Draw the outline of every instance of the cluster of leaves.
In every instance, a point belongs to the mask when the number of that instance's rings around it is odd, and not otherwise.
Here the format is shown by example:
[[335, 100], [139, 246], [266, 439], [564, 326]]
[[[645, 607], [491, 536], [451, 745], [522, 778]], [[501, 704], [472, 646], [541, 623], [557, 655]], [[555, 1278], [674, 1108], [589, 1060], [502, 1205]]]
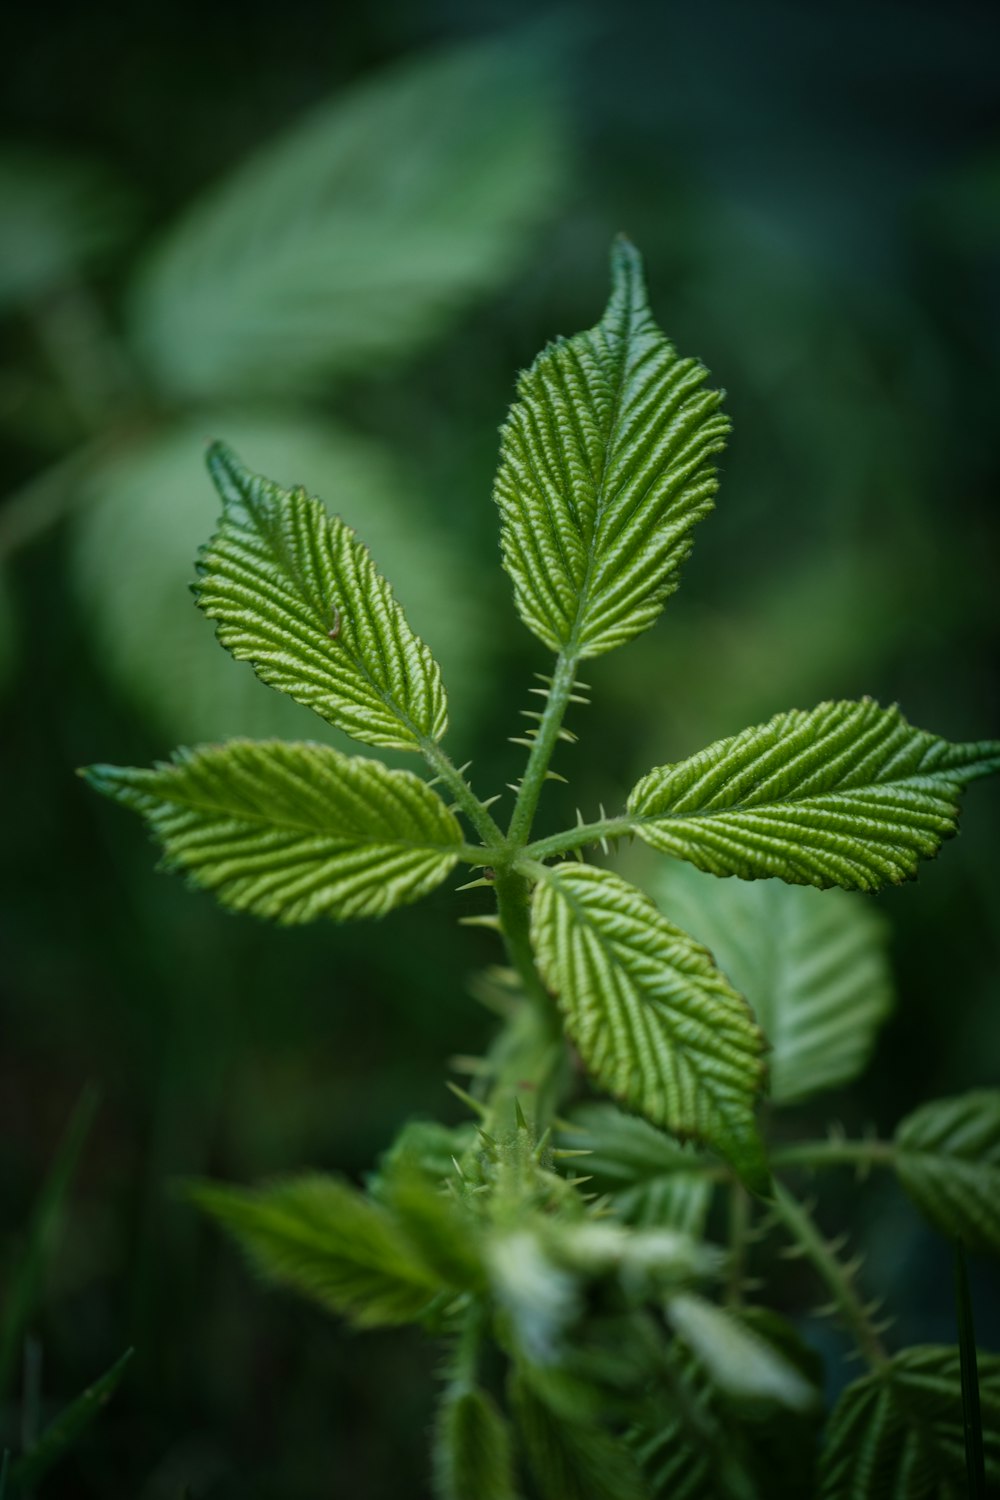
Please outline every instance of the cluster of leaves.
[[[651, 319], [638, 252], [623, 239], [612, 250], [612, 298], [593, 330], [552, 343], [523, 376], [502, 439], [497, 487], [504, 561], [523, 623], [558, 657], [520, 742], [529, 753], [506, 828], [442, 748], [449, 712], [441, 670], [353, 529], [301, 490], [285, 491], [215, 443], [208, 456], [224, 515], [200, 557], [196, 598], [226, 648], [268, 684], [365, 745], [423, 756], [433, 779], [314, 743], [241, 740], [195, 748], [149, 769], [91, 767], [91, 783], [144, 816], [169, 865], [234, 909], [286, 923], [380, 914], [421, 897], [464, 863], [496, 894], [497, 912], [471, 919], [502, 934], [509, 961], [487, 988], [504, 1025], [464, 1096], [479, 1120], [468, 1129], [408, 1126], [365, 1191], [316, 1175], [249, 1191], [202, 1183], [196, 1199], [234, 1232], [261, 1270], [363, 1326], [417, 1321], [444, 1342], [446, 1379], [435, 1439], [435, 1483], [443, 1500], [516, 1496], [522, 1459], [545, 1500], [724, 1495], [916, 1496], [954, 1492], [966, 1470], [962, 1417], [972, 1378], [957, 1349], [917, 1348], [891, 1354], [846, 1265], [777, 1173], [843, 1162], [892, 1167], [930, 1221], [969, 1248], [1000, 1250], [1000, 1093], [931, 1103], [901, 1123], [894, 1141], [771, 1143], [756, 1112], [768, 1085], [776, 1107], [850, 1080], [864, 1064], [891, 999], [880, 926], [856, 894], [905, 880], [954, 833], [965, 784], [1000, 767], [998, 743], [951, 744], [866, 699], [786, 712], [642, 777], [620, 813], [538, 839], [532, 828], [569, 705], [587, 700], [579, 665], [629, 641], [656, 621], [717, 488], [713, 463], [728, 426], [698, 361], [680, 358]], [[819, 1372], [793, 1327], [767, 1309], [747, 1306], [742, 1265], [752, 1216], [813, 1261], [870, 1369], [842, 1395], [819, 1445]], [[582, 853], [628, 835], [662, 856], [647, 892]], [[734, 1228], [725, 1253], [705, 1242], [714, 1190], [729, 1194]], [[980, 1361], [983, 1407], [1000, 1417], [1000, 1358]], [[581, 1073], [618, 1103], [576, 1105]], [[1000, 1479], [1000, 1446], [990, 1438], [983, 1470]]]

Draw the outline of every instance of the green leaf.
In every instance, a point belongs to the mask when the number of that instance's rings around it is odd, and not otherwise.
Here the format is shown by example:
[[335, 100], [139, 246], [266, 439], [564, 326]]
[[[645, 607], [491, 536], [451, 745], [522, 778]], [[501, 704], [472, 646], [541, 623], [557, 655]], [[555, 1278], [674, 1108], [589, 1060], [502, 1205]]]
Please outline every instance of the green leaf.
[[661, 910], [704, 943], [723, 972], [748, 1000], [771, 1048], [768, 1058], [771, 1101], [787, 1105], [850, 1081], [863, 1071], [873, 1050], [877, 1033], [892, 1008], [894, 994], [887, 950], [888, 928], [864, 897], [835, 890], [824, 893], [778, 880], [720, 881], [680, 861], [660, 862], [648, 886]]
[[668, 1303], [668, 1315], [676, 1332], [706, 1370], [715, 1386], [731, 1397], [746, 1402], [772, 1402], [795, 1411], [805, 1411], [817, 1405], [817, 1391], [804, 1375], [770, 1343], [727, 1311], [692, 1293], [682, 1292], [672, 1296]]
[[621, 645], [653, 624], [678, 582], [678, 569], [692, 548], [691, 528], [711, 509], [717, 484], [711, 456], [722, 449], [730, 423], [719, 410], [720, 393], [702, 388], [708, 372], [695, 360], [679, 358], [653, 321], [647, 304], [640, 254], [621, 237], [612, 249], [612, 294], [602, 320], [589, 332], [553, 342], [518, 380], [518, 399], [504, 425], [495, 495], [501, 513], [504, 566], [513, 580], [517, 608], [527, 627], [553, 649], [575, 656], [595, 656]]
[[595, 1103], [582, 1106], [571, 1113], [571, 1129], [561, 1132], [560, 1145], [588, 1151], [584, 1169], [594, 1180], [595, 1189], [611, 1196], [616, 1216], [635, 1226], [671, 1228], [697, 1236], [704, 1232], [713, 1186], [703, 1170], [707, 1159], [641, 1118], [629, 1115], [609, 1104]]
[[769, 1175], [754, 1121], [754, 1103], [764, 1084], [763, 1039], [745, 1001], [715, 968], [705, 950], [661, 916], [648, 898], [614, 874], [588, 865], [563, 865], [546, 869], [534, 895], [532, 935], [539, 966], [565, 1017], [569, 1033], [598, 1084], [640, 1114], [679, 1135], [702, 1140], [727, 1157], [752, 1189], [766, 1191]]
[[436, 1272], [428, 1266], [394, 1216], [345, 1183], [329, 1176], [308, 1175], [249, 1190], [212, 1183], [195, 1183], [188, 1191], [195, 1202], [236, 1238], [256, 1270], [267, 1279], [289, 1287], [365, 1328], [416, 1321], [444, 1286]]
[[36, 1486], [54, 1464], [70, 1449], [108, 1403], [121, 1381], [134, 1352], [130, 1348], [96, 1381], [84, 1391], [48, 1425], [35, 1445], [20, 1459], [11, 1466], [10, 1479], [15, 1488], [26, 1491]]
[[446, 1394], [439, 1411], [434, 1443], [434, 1500], [517, 1500], [510, 1433], [508, 1425], [492, 1398], [478, 1387]]
[[0, 1396], [7, 1391], [14, 1371], [21, 1359], [23, 1337], [36, 1308], [47, 1264], [59, 1235], [72, 1182], [97, 1109], [98, 1096], [95, 1089], [88, 1087], [83, 1091], [64, 1132], [34, 1207], [23, 1253], [6, 1279], [3, 1314], [0, 1324]]
[[168, 867], [186, 873], [197, 886], [214, 891], [223, 906], [294, 925], [325, 915], [338, 920], [379, 915], [420, 898], [438, 885], [455, 865], [462, 836], [458, 823], [435, 792], [415, 775], [317, 744], [233, 740], [225, 745], [177, 751], [173, 761], [146, 769], [94, 766], [82, 772], [93, 787], [143, 815], [164, 850]]
[[961, 1383], [967, 1478], [970, 1500], [986, 1500], [985, 1455], [983, 1437], [974, 1316], [964, 1253], [960, 1245], [954, 1247], [955, 1275], [956, 1319], [958, 1327]]
[[[416, 631], [430, 641], [456, 701], [456, 718], [474, 718], [491, 679], [489, 655], [495, 639], [490, 620], [489, 590], [454, 526], [442, 524], [440, 508], [421, 487], [419, 469], [409, 470], [376, 443], [333, 424], [244, 411], [207, 412], [113, 449], [88, 476], [74, 527], [72, 561], [74, 585], [98, 663], [119, 692], [165, 741], [191, 744], [234, 736], [314, 738], [318, 727], [311, 711], [261, 684], [248, 664], [235, 665], [219, 647], [211, 626], [193, 603], [189, 589], [196, 552], [218, 523], [219, 502], [203, 462], [206, 432], [224, 432], [256, 471], [272, 475], [289, 489], [304, 475], [317, 493], [335, 497], [337, 511], [349, 525], [360, 528]], [[327, 648], [331, 616], [327, 612], [322, 634]]]
[[217, 636], [237, 660], [250, 660], [258, 676], [355, 738], [382, 748], [418, 749], [423, 741], [441, 739], [447, 724], [446, 699], [439, 668], [427, 647], [411, 631], [388, 583], [378, 573], [367, 549], [348, 526], [303, 490], [287, 491], [245, 469], [228, 449], [216, 442], [208, 452], [209, 469], [225, 505], [221, 526], [201, 553], [196, 598], [204, 613], [217, 621]]
[[551, 66], [536, 38], [523, 34], [431, 53], [395, 66], [322, 105], [262, 148], [192, 209], [155, 253], [136, 287], [132, 303], [132, 335], [160, 386], [182, 396], [276, 393], [283, 399], [320, 381], [399, 361], [440, 332], [468, 302], [503, 282], [522, 257], [536, 229], [557, 205], [567, 180], [564, 128]]
[[637, 833], [656, 849], [687, 860], [714, 875], [755, 879], [774, 875], [793, 883], [872, 890], [916, 876], [919, 859], [936, 854], [943, 840], [956, 832], [960, 795], [968, 781], [1000, 769], [1000, 741], [954, 745], [910, 726], [896, 707], [884, 709], [869, 699], [823, 703], [809, 712], [793, 710], [706, 748], [686, 761], [654, 769], [635, 786], [627, 804]]
[[896, 1131], [896, 1169], [904, 1188], [933, 1225], [945, 1235], [972, 1250], [1000, 1253], [1000, 1090], [981, 1090], [923, 1105], [899, 1124]]
[[512, 1383], [512, 1403], [520, 1435], [541, 1495], [547, 1500], [647, 1500], [648, 1492], [634, 1459], [625, 1444], [595, 1421], [578, 1422], [557, 1411], [543, 1399], [526, 1373], [522, 1372]]
[[[845, 1389], [831, 1416], [821, 1466], [823, 1500], [930, 1500], [936, 1497], [960, 1497], [966, 1493], [966, 1468], [959, 1350], [951, 1348], [920, 1345], [897, 1355], [885, 1371], [869, 1374]], [[979, 1359], [987, 1478], [992, 1485], [1000, 1484], [1000, 1356], [983, 1355]]]

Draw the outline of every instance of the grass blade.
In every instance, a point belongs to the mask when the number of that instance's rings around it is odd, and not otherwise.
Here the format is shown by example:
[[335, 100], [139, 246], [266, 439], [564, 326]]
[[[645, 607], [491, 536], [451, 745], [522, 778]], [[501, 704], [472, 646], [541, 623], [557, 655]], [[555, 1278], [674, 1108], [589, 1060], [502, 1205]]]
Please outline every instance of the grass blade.
[[13, 1373], [19, 1362], [21, 1341], [37, 1302], [45, 1266], [55, 1244], [64, 1207], [82, 1150], [91, 1127], [98, 1103], [98, 1090], [90, 1084], [82, 1092], [61, 1140], [47, 1177], [35, 1205], [22, 1257], [11, 1274], [3, 1319], [0, 1323], [0, 1396], [8, 1390]]
[[955, 1245], [955, 1288], [960, 1357], [963, 1416], [969, 1500], [985, 1500], [987, 1496], [982, 1421], [973, 1314], [964, 1252], [960, 1246]]
[[119, 1384], [134, 1351], [130, 1348], [96, 1381], [88, 1387], [49, 1424], [32, 1450], [16, 1462], [11, 1468], [10, 1476], [14, 1485], [23, 1490], [35, 1485], [77, 1440], [108, 1402]]

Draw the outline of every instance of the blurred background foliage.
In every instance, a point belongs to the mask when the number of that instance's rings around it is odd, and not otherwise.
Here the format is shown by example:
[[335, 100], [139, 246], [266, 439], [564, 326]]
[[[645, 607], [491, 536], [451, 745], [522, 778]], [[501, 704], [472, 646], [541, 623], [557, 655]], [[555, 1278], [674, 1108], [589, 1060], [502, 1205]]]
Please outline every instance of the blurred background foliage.
[[[252, 1284], [230, 1251], [169, 1193], [172, 1178], [198, 1172], [246, 1179], [312, 1164], [362, 1174], [410, 1114], [459, 1115], [443, 1084], [448, 1055], [482, 1046], [491, 1022], [467, 997], [469, 973], [495, 957], [489, 936], [456, 928], [450, 893], [369, 927], [279, 932], [229, 917], [161, 875], [132, 821], [88, 795], [71, 771], [89, 761], [148, 762], [176, 744], [236, 733], [332, 734], [225, 657], [186, 589], [216, 510], [200, 461], [206, 437], [224, 436], [250, 465], [313, 490], [358, 527], [447, 671], [456, 760], [474, 759], [477, 788], [498, 791], [517, 771], [517, 711], [544, 656], [516, 622], [499, 568], [490, 480], [515, 373], [551, 336], [588, 326], [604, 305], [608, 240], [625, 227], [645, 252], [657, 319], [727, 387], [735, 426], [720, 498], [659, 628], [593, 668], [594, 702], [572, 725], [595, 733], [564, 756], [545, 820], [616, 805], [639, 772], [786, 707], [869, 692], [952, 740], [996, 734], [1000, 153], [996, 7], [895, 0], [804, 6], [784, 0], [569, 5], [542, 25], [518, 2], [208, 7], [182, 0], [169, 7], [8, 10], [0, 176], [0, 681], [5, 812], [0, 962], [0, 1226], [9, 1300], [38, 1190], [86, 1083], [103, 1098], [26, 1318], [42, 1421], [135, 1345], [120, 1391], [41, 1492], [90, 1496], [378, 1497], [422, 1494], [433, 1357], [406, 1334], [357, 1337]], [[997, 1081], [998, 790], [976, 787], [965, 833], [914, 886], [874, 902], [892, 923], [900, 1003], [860, 1087], [791, 1115], [814, 1134], [829, 1115], [886, 1128], [922, 1098]], [[946, 1256], [894, 1194], [833, 1179], [825, 1220], [856, 1216], [874, 1290], [886, 1287], [906, 1340], [953, 1338]], [[981, 1273], [974, 1282], [984, 1343], [1000, 1344], [997, 1291]], [[3, 1441], [14, 1442], [23, 1414], [17, 1370], [0, 1393]]]

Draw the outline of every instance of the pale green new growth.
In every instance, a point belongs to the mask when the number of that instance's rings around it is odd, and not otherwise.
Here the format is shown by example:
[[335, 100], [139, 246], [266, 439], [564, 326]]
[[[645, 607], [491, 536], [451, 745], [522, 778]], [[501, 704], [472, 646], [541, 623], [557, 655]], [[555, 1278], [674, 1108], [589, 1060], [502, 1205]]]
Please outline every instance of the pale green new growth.
[[667, 1308], [669, 1319], [679, 1337], [711, 1377], [716, 1387], [734, 1397], [772, 1402], [799, 1411], [806, 1410], [816, 1405], [817, 1391], [773, 1345], [737, 1320], [735, 1316], [694, 1293], [683, 1292], [670, 1297]]
[[595, 656], [623, 644], [653, 624], [678, 581], [678, 569], [692, 547], [691, 529], [711, 509], [717, 484], [711, 456], [722, 449], [730, 423], [719, 410], [720, 393], [702, 387], [708, 372], [694, 359], [680, 359], [650, 317], [639, 253], [622, 237], [612, 253], [612, 294], [603, 318], [591, 331], [552, 343], [519, 379], [518, 396], [504, 427], [495, 495], [502, 517], [503, 563], [513, 581], [517, 608], [526, 625], [551, 648], [573, 657]]
[[729, 1158], [743, 1177], [760, 1191], [767, 1188], [767, 1167], [754, 1124], [754, 1104], [764, 1085], [763, 1038], [745, 1001], [715, 968], [708, 953], [665, 919], [644, 895], [612, 873], [589, 866], [563, 865], [545, 873], [535, 890], [532, 935], [539, 966], [565, 1017], [568, 1032], [599, 1085], [641, 1114], [680, 1135], [701, 1139]]
[[438, 667], [427, 647], [410, 629], [390, 587], [353, 531], [301, 488], [289, 492], [247, 471], [222, 444], [214, 444], [208, 454], [209, 467], [225, 506], [220, 528], [200, 556], [197, 603], [217, 623], [218, 638], [238, 660], [249, 660], [262, 681], [281, 690], [354, 738], [378, 747], [417, 750], [423, 742], [441, 739], [447, 724], [446, 698]]
[[747, 999], [768, 1041], [769, 1098], [773, 1104], [789, 1104], [852, 1081], [868, 1063], [879, 1029], [892, 1009], [893, 991], [887, 951], [888, 925], [862, 896], [837, 890], [823, 892], [774, 880], [747, 881], [715, 879], [678, 860], [660, 862], [649, 889], [663, 911], [708, 947], [720, 968]]
[[365, 1328], [406, 1323], [420, 1316], [443, 1286], [438, 1276], [421, 1258], [417, 1249], [395, 1218], [352, 1187], [329, 1176], [314, 1175], [291, 1179], [262, 1190], [240, 1189], [209, 1182], [192, 1185], [189, 1196], [235, 1235], [255, 1268], [270, 1279], [297, 1290]]
[[378, 915], [418, 899], [438, 885], [455, 865], [463, 841], [460, 826], [435, 792], [413, 774], [316, 744], [234, 740], [223, 746], [178, 752], [173, 763], [146, 770], [96, 766], [85, 772], [92, 786], [143, 814], [163, 848], [169, 865], [186, 873], [197, 885], [214, 891], [223, 905], [293, 925], [322, 916], [343, 919]]
[[656, 849], [685, 859], [714, 875], [753, 879], [776, 875], [792, 883], [871, 890], [915, 876], [920, 858], [936, 854], [943, 840], [956, 832], [960, 795], [968, 781], [1000, 769], [1000, 741], [955, 745], [910, 726], [896, 707], [885, 709], [869, 700], [822, 703], [814, 710], [780, 713], [767, 723], [711, 745], [688, 760], [654, 769], [636, 785], [627, 802], [634, 830]]
[[979, 1090], [958, 1097], [929, 1102], [901, 1121], [896, 1132], [896, 1167], [903, 1186], [932, 1223], [944, 1234], [958, 1240], [969, 1249], [1000, 1254], [1000, 1090]]
[[[910, 1348], [894, 1358], [886, 1371], [864, 1377], [845, 1390], [832, 1414], [821, 1464], [821, 1500], [922, 1500], [967, 1494], [963, 1410], [958, 1349], [924, 1346]], [[979, 1355], [979, 1370], [988, 1483], [1000, 1484], [1000, 1356]]]

